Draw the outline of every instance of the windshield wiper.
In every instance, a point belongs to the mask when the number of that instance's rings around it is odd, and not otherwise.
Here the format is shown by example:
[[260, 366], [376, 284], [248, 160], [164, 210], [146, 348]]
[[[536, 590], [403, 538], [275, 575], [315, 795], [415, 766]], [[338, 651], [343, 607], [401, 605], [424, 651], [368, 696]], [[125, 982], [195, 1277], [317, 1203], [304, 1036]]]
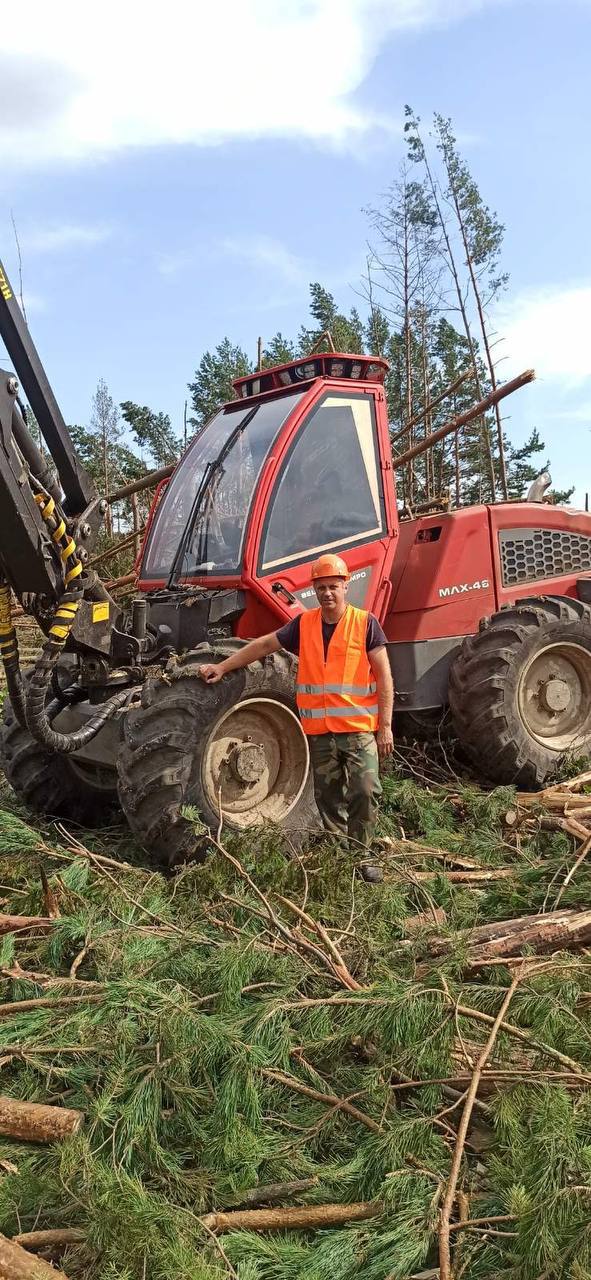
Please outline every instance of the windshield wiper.
[[221, 469], [229, 452], [240, 435], [251, 421], [258, 409], [258, 405], [254, 405], [250, 413], [245, 416], [231, 433], [216, 458], [207, 463], [187, 520], [177, 551], [174, 558], [167, 585], [169, 589], [178, 585], [178, 579], [181, 574], [188, 548], [189, 541], [202, 500], [211, 481]]

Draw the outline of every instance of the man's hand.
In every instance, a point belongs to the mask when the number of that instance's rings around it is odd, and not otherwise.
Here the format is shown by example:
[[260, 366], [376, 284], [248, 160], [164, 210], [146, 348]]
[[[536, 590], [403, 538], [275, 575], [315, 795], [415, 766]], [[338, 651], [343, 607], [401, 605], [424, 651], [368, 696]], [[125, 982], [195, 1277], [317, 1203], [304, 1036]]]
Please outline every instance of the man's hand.
[[393, 734], [391, 727], [386, 726], [378, 728], [376, 738], [379, 756], [381, 761], [385, 760], [392, 754], [394, 745]]
[[199, 677], [208, 683], [215, 683], [222, 679], [226, 672], [222, 669], [223, 664], [204, 664], [199, 667], [198, 673]]

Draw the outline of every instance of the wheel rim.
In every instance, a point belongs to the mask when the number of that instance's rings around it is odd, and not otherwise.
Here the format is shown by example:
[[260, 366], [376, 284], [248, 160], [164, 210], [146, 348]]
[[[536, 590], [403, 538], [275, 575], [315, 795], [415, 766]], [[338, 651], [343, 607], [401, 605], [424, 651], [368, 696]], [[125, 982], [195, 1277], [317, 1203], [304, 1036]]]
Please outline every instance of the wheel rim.
[[243, 828], [263, 822], [282, 823], [298, 803], [306, 783], [309, 766], [309, 751], [306, 739], [297, 716], [281, 702], [267, 698], [250, 698], [239, 703], [220, 718], [209, 735], [202, 758], [202, 780], [205, 793], [212, 810], [219, 812], [220, 798], [224, 818], [234, 827]]
[[522, 721], [530, 734], [547, 749], [558, 752], [584, 747], [591, 736], [591, 653], [581, 646], [573, 643], [559, 643], [546, 647], [531, 658], [520, 679], [518, 691], [518, 705]]

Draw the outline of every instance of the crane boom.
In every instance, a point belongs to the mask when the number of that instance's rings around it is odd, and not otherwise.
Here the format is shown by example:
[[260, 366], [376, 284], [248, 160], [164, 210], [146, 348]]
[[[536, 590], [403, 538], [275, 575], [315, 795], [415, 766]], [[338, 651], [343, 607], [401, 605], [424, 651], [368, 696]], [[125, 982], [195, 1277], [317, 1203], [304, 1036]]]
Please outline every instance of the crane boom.
[[44, 369], [2, 262], [0, 260], [0, 335], [27, 399], [36, 418], [50, 454], [55, 464], [64, 496], [62, 504], [67, 515], [78, 515], [97, 496], [94, 483], [78, 459], [62, 414]]

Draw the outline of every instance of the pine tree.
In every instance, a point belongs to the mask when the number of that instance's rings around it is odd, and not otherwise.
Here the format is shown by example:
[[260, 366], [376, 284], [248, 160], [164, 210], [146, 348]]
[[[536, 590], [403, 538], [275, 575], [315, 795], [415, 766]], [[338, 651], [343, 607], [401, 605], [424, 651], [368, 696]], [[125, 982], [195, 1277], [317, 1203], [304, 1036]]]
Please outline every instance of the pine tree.
[[[479, 400], [484, 397], [484, 386], [480, 367], [477, 356], [477, 348], [473, 335], [467, 308], [465, 293], [448, 223], [443, 209], [441, 193], [430, 163], [420, 130], [420, 118], [414, 114], [408, 104], [405, 108], [405, 121], [404, 130], [407, 140], [409, 158], [415, 163], [420, 164], [424, 167], [433, 205], [436, 211], [450, 274], [453, 295], [462, 319], [463, 328], [468, 342], [476, 392]], [[496, 477], [489, 428], [484, 416], [481, 421], [481, 435], [490, 497], [494, 501], [496, 493]]]
[[[522, 446], [516, 447], [506, 440], [507, 467], [509, 496], [518, 499], [526, 498], [528, 486], [543, 472], [549, 472], [550, 462], [547, 457], [545, 463], [535, 466], [531, 460], [545, 451], [545, 444], [540, 439], [538, 428], [534, 428]], [[549, 495], [553, 503], [560, 504], [567, 503], [574, 491], [574, 486], [566, 490], [550, 490]]]
[[[498, 269], [504, 229], [497, 217], [484, 202], [477, 185], [459, 154], [449, 120], [436, 113], [434, 117], [435, 132], [446, 173], [449, 197], [456, 214], [467, 265], [472, 293], [474, 298], [491, 387], [496, 390], [497, 380], [485, 312], [486, 303], [492, 301], [506, 285], [509, 277]], [[508, 498], [508, 485], [500, 405], [496, 404], [494, 410], [497, 432], [497, 450], [502, 496]], [[483, 284], [487, 291], [487, 297], [483, 297]]]
[[227, 336], [213, 351], [206, 351], [200, 361], [195, 374], [194, 381], [188, 384], [191, 395], [191, 405], [193, 412], [191, 423], [198, 428], [202, 427], [224, 402], [234, 398], [233, 380], [252, 372], [252, 365], [248, 357], [241, 347], [233, 344]]
[[305, 355], [319, 342], [323, 334], [329, 333], [337, 351], [357, 353], [363, 350], [363, 325], [356, 309], [352, 309], [348, 317], [339, 311], [334, 298], [319, 282], [310, 284], [311, 305], [310, 310], [312, 316], [317, 322], [318, 328], [302, 327], [299, 337], [299, 353]]
[[162, 412], [155, 413], [146, 406], [140, 406], [130, 401], [121, 402], [122, 416], [131, 428], [133, 437], [142, 454], [147, 452], [155, 468], [164, 467], [177, 460], [181, 451], [181, 441], [172, 430], [170, 417]]
[[[100, 459], [100, 480], [103, 493], [108, 495], [113, 486], [112, 481], [115, 477], [114, 458], [114, 451], [123, 433], [119, 418], [119, 411], [110, 393], [105, 380], [100, 378], [92, 402], [90, 428], [97, 440]], [[112, 513], [108, 507], [105, 519], [107, 535], [112, 535]]]
[[294, 342], [286, 338], [279, 330], [269, 342], [264, 349], [263, 354], [263, 367], [271, 367], [287, 363], [295, 359], [298, 353]]
[[[367, 283], [372, 304], [376, 294], [393, 327], [401, 335], [403, 359], [402, 376], [397, 385], [400, 396], [398, 404], [390, 403], [391, 416], [400, 422], [399, 436], [405, 423], [409, 424], [406, 444], [411, 447], [416, 438], [412, 424], [419, 408], [424, 406], [429, 384], [429, 373], [426, 340], [427, 312], [432, 305], [436, 291], [437, 271], [434, 265], [438, 255], [437, 218], [426, 184], [410, 178], [408, 165], [402, 164], [397, 181], [389, 189], [384, 205], [368, 210], [377, 237], [368, 271]], [[411, 506], [415, 499], [415, 468], [412, 462], [408, 468], [408, 495]], [[425, 485], [425, 492], [430, 489], [430, 482]]]

